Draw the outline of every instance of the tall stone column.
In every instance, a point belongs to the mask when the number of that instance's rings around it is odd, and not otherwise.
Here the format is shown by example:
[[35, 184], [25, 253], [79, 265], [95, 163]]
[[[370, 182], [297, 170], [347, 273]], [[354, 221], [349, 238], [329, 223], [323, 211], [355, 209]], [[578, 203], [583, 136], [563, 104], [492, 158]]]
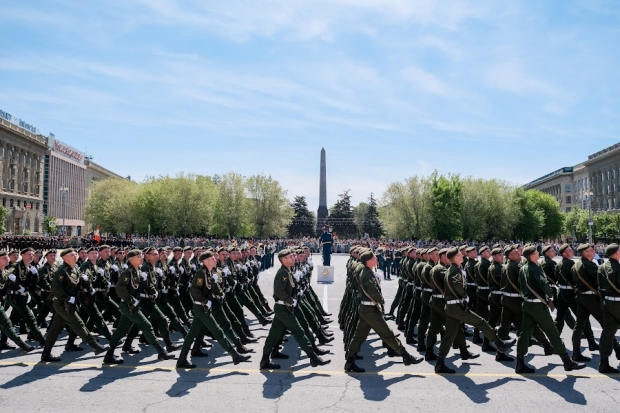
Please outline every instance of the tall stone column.
[[328, 216], [327, 200], [326, 193], [326, 151], [322, 147], [320, 158], [320, 188], [319, 205], [317, 213], [317, 234], [321, 235], [323, 226], [326, 224], [326, 220]]

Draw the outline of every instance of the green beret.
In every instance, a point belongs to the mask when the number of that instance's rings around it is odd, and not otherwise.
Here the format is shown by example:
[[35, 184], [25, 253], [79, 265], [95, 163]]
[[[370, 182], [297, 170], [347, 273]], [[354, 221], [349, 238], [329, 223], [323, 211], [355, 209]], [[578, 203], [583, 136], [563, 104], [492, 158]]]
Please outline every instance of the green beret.
[[54, 249], [52, 249], [48, 250], [45, 254], [45, 257], [47, 257], [47, 255], [51, 254], [55, 254], [58, 252]]
[[567, 249], [570, 247], [569, 244], [565, 243], [566, 244], [562, 244], [559, 249], [559, 253], [561, 254]]
[[227, 251], [226, 247], [218, 247], [216, 250], [217, 253], [226, 252], [227, 252]]
[[33, 252], [34, 254], [34, 249], [30, 247], [28, 247], [21, 250], [20, 254], [24, 254], [28, 252]]
[[485, 245], [486, 246], [482, 246], [479, 250], [478, 252], [481, 253], [487, 250], [489, 250], [489, 247]]
[[70, 248], [63, 250], [60, 255], [62, 257], [63, 257], [68, 254], [70, 253], [74, 253], [76, 252], [73, 248]]
[[439, 250], [439, 255], [442, 256], [440, 255], [444, 255], [448, 252], [448, 248], [443, 248]]
[[110, 247], [110, 246], [103, 244], [105, 245], [103, 245], [99, 247], [99, 251], [101, 251], [105, 249], [109, 249]]
[[592, 247], [592, 245], [588, 243], [584, 243], [586, 244], [580, 244], [577, 249], [578, 252], [584, 251], [585, 250], [591, 247]]
[[606, 254], [608, 257], [614, 254], [620, 249], [620, 245], [619, 245], [616, 243], [612, 243], [607, 246], [605, 250]]
[[184, 249], [183, 247], [183, 251], [192, 251], [192, 247], [188, 246], [187, 245]]
[[436, 251], [437, 251], [439, 250], [435, 247], [433, 247], [429, 249], [426, 252], [426, 254], [430, 254]]
[[498, 243], [497, 243], [493, 245], [493, 249], [500, 248], [501, 250], [501, 245]]
[[139, 256], [143, 253], [142, 252], [140, 249], [131, 249], [127, 254], [127, 258], [129, 259], [134, 257]]
[[426, 254], [426, 250], [425, 248], [421, 248], [417, 250], [417, 254], [422, 255]]
[[501, 253], [503, 252], [501, 248], [494, 248], [491, 252], [492, 256], [493, 255], [503, 254]]
[[278, 254], [278, 258], [281, 259], [291, 254], [293, 252], [289, 249], [282, 249]]
[[363, 264], [365, 264], [371, 259], [375, 256], [374, 255], [372, 251], [368, 249], [369, 250], [365, 250], [360, 256], [360, 259]]
[[0, 257], [5, 256], [9, 255], [8, 254], [7, 251], [3, 250], [1, 251], [0, 252]]
[[550, 245], [545, 245], [542, 249], [541, 251], [543, 255], [551, 249], [552, 249], [552, 246]]
[[19, 251], [18, 251], [14, 249], [10, 251], [9, 254], [9, 255], [18, 254], [19, 254]]
[[452, 259], [453, 258], [459, 253], [460, 249], [455, 247], [448, 249], [447, 253], [446, 251], [446, 256], [448, 259]]
[[99, 250], [95, 247], [90, 247], [92, 248], [89, 248], [85, 251], [88, 253], [95, 251], [99, 252], [97, 251]]
[[507, 256], [514, 250], [517, 248], [515, 245], [507, 245], [504, 249], [504, 255]]
[[209, 258], [214, 257], [214, 255], [212, 251], [206, 251], [200, 254], [199, 261], [203, 261]]
[[457, 248], [460, 250], [468, 248], [468, 246], [469, 245], [466, 244], [462, 245], [459, 247]]
[[182, 252], [183, 250], [182, 248], [177, 246], [178, 247], [175, 247], [171, 250], [174, 252]]
[[148, 247], [143, 250], [143, 252], [145, 255], [151, 252], [151, 251], [155, 251], [158, 252], [156, 247], [150, 246], [152, 247]]
[[197, 252], [201, 250], [203, 248], [201, 247], [195, 247], [194, 249], [193, 247], [193, 252]]
[[531, 245], [527, 246], [523, 249], [523, 256], [527, 258], [529, 258], [533, 253], [537, 252], [537, 250], [535, 246]]
[[469, 247], [465, 249], [467, 250], [464, 250], [468, 253], [476, 250], [475, 247], [471, 246], [473, 247]]
[[77, 250], [78, 254], [79, 252], [84, 251], [88, 252], [88, 249], [84, 248], [85, 247], [81, 247]]

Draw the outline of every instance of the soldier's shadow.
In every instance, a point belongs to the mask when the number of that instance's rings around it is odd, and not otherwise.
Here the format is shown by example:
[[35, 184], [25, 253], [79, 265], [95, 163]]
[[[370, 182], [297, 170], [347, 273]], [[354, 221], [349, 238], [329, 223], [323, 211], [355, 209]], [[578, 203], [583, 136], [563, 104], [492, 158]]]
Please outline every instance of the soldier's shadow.
[[295, 376], [294, 372], [310, 365], [308, 364], [304, 364], [288, 371], [276, 370], [272, 372], [266, 371], [260, 371], [265, 376], [266, 380], [263, 384], [263, 397], [267, 399], [277, 399], [281, 397], [292, 387], [294, 383], [310, 379], [316, 377], [330, 377], [330, 374], [318, 373], [312, 373], [305, 375]]
[[525, 381], [525, 379], [510, 377], [502, 378], [489, 383], [477, 383], [465, 375], [470, 371], [470, 366], [473, 365], [479, 366], [481, 364], [473, 363], [464, 363], [458, 370], [456, 375], [447, 374], [441, 376], [458, 387], [471, 401], [477, 404], [483, 404], [489, 402], [488, 391], [501, 386], [512, 381]]
[[[11, 389], [35, 382], [39, 380], [43, 380], [53, 376], [56, 377], [61, 374], [87, 371], [90, 370], [98, 370], [98, 367], [77, 368], [61, 370], [67, 366], [67, 363], [59, 362], [57, 363], [38, 363], [29, 371], [19, 376], [14, 377], [13, 379], [1, 385], [0, 388], [5, 389]], [[18, 366], [22, 363], [17, 363], [12, 366]]]
[[589, 376], [582, 376], [577, 372], [574, 373], [566, 372], [566, 377], [561, 380], [557, 378], [548, 376], [549, 372], [557, 367], [557, 364], [549, 364], [546, 366], [536, 370], [535, 375], [525, 375], [523, 376], [545, 387], [553, 393], [561, 397], [568, 403], [584, 406], [588, 404], [584, 394], [578, 391], [574, 387], [577, 379], [589, 379]]
[[424, 378], [421, 375], [409, 374], [408, 373], [401, 376], [386, 379], [378, 372], [367, 372], [369, 373], [353, 374], [348, 374], [351, 379], [358, 380], [365, 399], [372, 401], [383, 401], [387, 399], [391, 393], [389, 387], [394, 384], [413, 378]]

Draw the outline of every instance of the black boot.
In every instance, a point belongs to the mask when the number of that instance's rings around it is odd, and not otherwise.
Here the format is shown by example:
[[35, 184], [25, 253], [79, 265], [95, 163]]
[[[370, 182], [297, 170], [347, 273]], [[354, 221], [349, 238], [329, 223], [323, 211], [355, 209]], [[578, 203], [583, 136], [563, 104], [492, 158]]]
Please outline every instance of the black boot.
[[165, 348], [161, 346], [162, 345], [158, 342], [155, 346], [156, 350], [158, 354], [158, 360], [166, 360], [173, 359], [176, 357], [173, 355], [169, 354]]
[[231, 356], [232, 356], [233, 362], [236, 365], [242, 362], [244, 362], [250, 359], [250, 356], [242, 355], [238, 353], [234, 347], [233, 347], [228, 351]]
[[280, 365], [271, 362], [269, 356], [268, 352], [267, 354], [263, 354], [263, 356], [260, 363], [260, 369], [263, 370], [267, 369], [268, 370], [273, 370], [280, 369]]
[[86, 341], [89, 346], [93, 349], [96, 355], [100, 354], [109, 350], [109, 346], [103, 346], [96, 341], [93, 337], [88, 337], [90, 338]]
[[242, 354], [253, 353], [254, 351], [254, 350], [246, 348], [241, 342], [240, 339], [237, 339], [234, 343], [235, 347], [238, 352]]
[[528, 366], [526, 364], [524, 360], [524, 357], [517, 357], [516, 362], [515, 372], [518, 374], [530, 374], [535, 373], [535, 369]]
[[573, 350], [572, 360], [576, 362], [590, 362], [592, 358], [584, 356], [581, 352], [580, 349], [581, 348], [577, 348]]
[[549, 342], [544, 342], [543, 344], [544, 352], [545, 356], [554, 354], [555, 350], [554, 349]]
[[103, 362], [105, 364], [121, 364], [125, 361], [122, 358], [115, 356], [114, 352], [114, 348], [110, 348], [104, 357]]
[[609, 361], [609, 357], [607, 356], [601, 356], [600, 359], [600, 363], [598, 369], [599, 373], [610, 374], [615, 374], [620, 373], [620, 371], [616, 368], [610, 366]]
[[179, 369], [191, 369], [196, 368], [196, 364], [190, 363], [187, 359], [188, 354], [189, 350], [181, 350], [179, 357], [176, 364], [176, 368]]
[[494, 342], [496, 349], [501, 352], [504, 353], [508, 350], [515, 344], [516, 340], [514, 339], [510, 340], [510, 339], [505, 341], [500, 339], [498, 336]]
[[426, 361], [436, 361], [438, 357], [437, 356], [434, 352], [434, 348], [432, 347], [428, 347], [424, 357], [425, 362]]
[[417, 345], [418, 343], [418, 342], [413, 335], [414, 334], [407, 334], [406, 337], [406, 343], [412, 345]]
[[406, 349], [403, 347], [401, 352], [400, 353], [401, 356], [403, 360], [403, 365], [408, 366], [412, 364], [417, 364], [421, 363], [424, 359], [421, 357], [415, 357], [408, 353]]
[[505, 353], [497, 352], [495, 359], [498, 362], [513, 362], [514, 360], [514, 358], [507, 355]]
[[70, 335], [67, 342], [65, 346], [65, 351], [70, 352], [83, 351], [83, 348], [74, 344], [76, 343], [74, 343], [76, 337]]
[[15, 340], [14, 341], [19, 347], [21, 349], [21, 353], [24, 355], [29, 353], [35, 349], [34, 347], [27, 344], [19, 337]]
[[271, 359], [289, 359], [289, 356], [279, 351], [278, 347], [276, 347], [272, 350], [271, 355]]
[[319, 344], [323, 345], [332, 342], [334, 339], [334, 337], [327, 337], [319, 331], [319, 332], [317, 335], [317, 339], [319, 340]]
[[586, 367], [586, 365], [582, 363], [578, 363], [572, 359], [566, 354], [562, 356], [561, 357], [563, 363], [565, 371], [569, 371], [582, 369]]
[[201, 345], [202, 343], [196, 340], [193, 345], [191, 353], [192, 358], [193, 357], [208, 357], [208, 353], [202, 351], [201, 349]]
[[170, 338], [171, 337], [167, 337], [163, 339], [166, 345], [166, 351], [168, 352], [172, 352], [177, 350], [181, 348], [182, 346], [183, 345], [173, 344], [172, 342]]
[[0, 341], [0, 350], [9, 350], [16, 349], [16, 347], [9, 344], [8, 343], [8, 337], [5, 335], [3, 335]]
[[130, 341], [127, 341], [123, 344], [122, 351], [131, 354], [137, 354], [141, 352], [140, 348], [132, 346]]
[[480, 336], [480, 332], [478, 329], [474, 329], [472, 343], [477, 344], [482, 344], [483, 341], [481, 337]]
[[362, 373], [366, 370], [356, 365], [355, 361], [355, 357], [356, 355], [354, 353], [352, 354], [347, 355], [345, 366], [344, 365], [345, 372], [351, 372]]
[[51, 354], [51, 347], [44, 347], [41, 357], [41, 361], [46, 362], [58, 362], [61, 360], [60, 357], [55, 356]]
[[329, 364], [332, 360], [324, 360], [311, 350], [307, 353], [307, 354], [310, 360], [311, 367], [315, 367]]
[[594, 337], [588, 337], [587, 339], [589, 350], [590, 351], [597, 351], [599, 350], [599, 346]]
[[273, 321], [264, 317], [260, 317], [258, 320], [259, 322], [262, 326], [266, 326], [270, 324]]
[[455, 370], [450, 368], [445, 365], [445, 358], [440, 356], [439, 356], [435, 365], [435, 369], [434, 369], [436, 374], [454, 374]]
[[423, 338], [418, 337], [418, 341], [417, 348], [416, 348], [418, 352], [423, 353], [427, 351], [427, 348], [424, 342], [423, 343]]
[[497, 351], [489, 341], [487, 337], [485, 336], [482, 343], [481, 350], [484, 352], [489, 352], [493, 353]]
[[459, 348], [460, 353], [460, 357], [462, 360], [466, 360], [478, 358], [480, 355], [476, 353], [471, 353], [465, 346]]
[[258, 342], [258, 339], [254, 338], [251, 338], [246, 335], [242, 336], [244, 337], [240, 337], [242, 344], [249, 344]]
[[323, 350], [317, 347], [316, 344], [312, 344], [312, 347], [315, 353], [320, 356], [330, 354], [330, 350]]
[[387, 353], [388, 357], [397, 357], [399, 355], [396, 351], [389, 347], [387, 349]]

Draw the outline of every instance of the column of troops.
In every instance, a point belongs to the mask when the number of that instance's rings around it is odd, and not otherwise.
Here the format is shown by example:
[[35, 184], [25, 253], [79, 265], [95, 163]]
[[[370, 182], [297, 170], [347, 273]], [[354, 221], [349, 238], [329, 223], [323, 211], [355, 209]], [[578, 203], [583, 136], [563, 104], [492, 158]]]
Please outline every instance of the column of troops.
[[[316, 346], [316, 339], [321, 345], [333, 340], [324, 326], [329, 323], [310, 285], [312, 263], [308, 262], [309, 252], [303, 248], [290, 255], [295, 259], [285, 271], [294, 288], [283, 287], [276, 292], [275, 322], [270, 318], [274, 313], [258, 285], [261, 269], [260, 257], [254, 247], [193, 248], [189, 247], [132, 249], [104, 246], [62, 250], [59, 254], [62, 262], [57, 263], [58, 250], [50, 249], [42, 253], [28, 246], [20, 251], [0, 251], [0, 350], [15, 349], [9, 339], [26, 354], [34, 350], [33, 341], [43, 348], [41, 356], [42, 362], [58, 362], [61, 358], [52, 354], [52, 349], [62, 331], [66, 329], [68, 336], [64, 351], [84, 351], [76, 342], [77, 336], [97, 354], [104, 354], [103, 364], [120, 364], [124, 360], [114, 352], [120, 345], [123, 352], [133, 354], [142, 351], [133, 343], [136, 339], [155, 348], [159, 360], [176, 358], [171, 353], [180, 349], [176, 368], [195, 368], [188, 357], [207, 357], [202, 348], [213, 346], [204, 338], [215, 340], [231, 355], [234, 365], [248, 360], [252, 351], [244, 346], [257, 341], [244, 315], [244, 307], [264, 326], [273, 324], [264, 348], [262, 368], [277, 368], [271, 358], [289, 358], [280, 351], [287, 329], [303, 344], [313, 366], [327, 363], [318, 356], [327, 353]], [[288, 315], [289, 307], [305, 318], [303, 331], [299, 331], [288, 323], [280, 320], [283, 307]], [[171, 332], [178, 332], [183, 338], [182, 344], [173, 343]], [[104, 337], [109, 344], [100, 344]]]
[[[620, 346], [615, 336], [620, 323], [620, 247], [616, 244], [609, 245], [606, 251], [609, 261], [599, 266], [594, 260], [595, 252], [591, 244], [582, 244], [577, 248], [582, 257], [575, 262], [573, 249], [566, 243], [559, 248], [561, 259], [557, 262], [555, 249], [546, 245], [540, 254], [535, 246], [508, 245], [503, 248], [499, 245], [475, 247], [466, 246], [439, 249], [435, 247], [423, 248], [407, 247], [401, 250], [398, 291], [389, 311], [385, 312], [381, 281], [386, 276], [376, 269], [380, 262], [371, 250], [360, 246], [352, 248], [347, 267], [347, 286], [341, 305], [338, 320], [343, 333], [346, 356], [345, 370], [349, 372], [364, 372], [355, 362], [361, 359], [360, 348], [371, 328], [379, 335], [390, 357], [401, 355], [405, 365], [421, 362], [423, 358], [410, 355], [385, 320], [395, 320], [398, 329], [405, 333], [406, 343], [415, 346], [427, 362], [435, 362], [435, 373], [455, 373], [445, 360], [451, 350], [457, 350], [462, 360], [474, 359], [480, 355], [470, 351], [465, 337], [470, 336], [473, 344], [480, 344], [481, 351], [495, 353], [496, 362], [515, 362], [516, 373], [534, 373], [535, 369], [527, 365], [524, 360], [530, 346], [541, 345], [545, 355], [558, 354], [566, 371], [581, 369], [592, 359], [582, 354], [582, 340], [587, 340], [588, 351], [600, 351], [599, 373], [619, 373], [618, 369], [609, 364], [612, 350], [620, 361]], [[572, 356], [568, 352], [560, 336], [565, 325], [572, 330]], [[590, 322], [590, 315], [602, 326], [600, 341], [596, 342]], [[516, 362], [507, 352], [516, 343]], [[516, 330], [517, 340], [510, 338], [510, 330]], [[473, 334], [465, 327], [473, 326]]]

